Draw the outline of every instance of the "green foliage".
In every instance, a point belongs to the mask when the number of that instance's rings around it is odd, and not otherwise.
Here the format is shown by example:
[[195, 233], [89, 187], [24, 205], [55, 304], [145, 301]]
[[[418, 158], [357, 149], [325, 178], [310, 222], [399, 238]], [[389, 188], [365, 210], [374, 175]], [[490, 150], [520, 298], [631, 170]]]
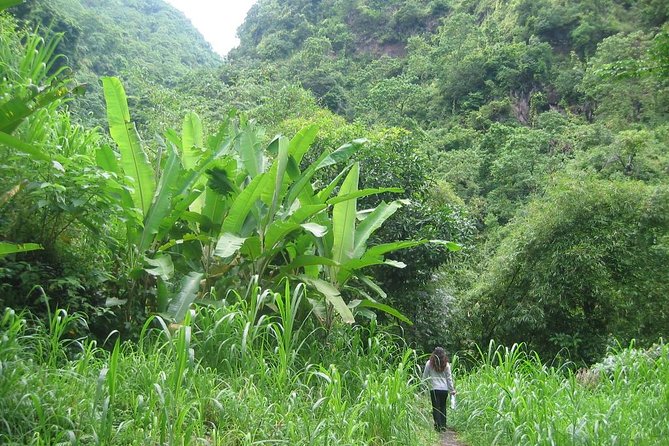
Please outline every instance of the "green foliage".
[[[219, 62], [219, 58], [185, 17], [178, 11], [161, 1], [143, 0], [128, 2], [117, 0], [102, 2], [71, 0], [32, 0], [10, 10], [15, 16], [32, 27], [41, 26], [63, 35], [63, 40], [58, 43], [56, 53], [66, 56], [58, 64], [67, 63], [73, 70], [77, 81], [88, 84], [88, 93], [73, 102], [71, 107], [79, 122], [103, 126], [105, 121], [103, 94], [98, 81], [98, 76], [118, 76], [123, 74], [129, 78], [133, 90], [143, 97], [151, 97], [151, 89], [163, 86], [173, 86], [192, 69], [200, 67], [213, 67]], [[136, 72], [136, 67], [142, 66], [141, 74]]]
[[669, 368], [667, 344], [661, 344], [645, 350], [635, 348], [633, 344], [627, 348], [615, 347], [603, 361], [576, 373], [572, 370], [546, 365], [524, 345], [514, 345], [510, 349], [491, 345], [474, 357], [475, 365], [469, 373], [456, 375], [458, 390], [458, 409], [448, 414], [465, 441], [473, 446], [495, 444], [503, 445], [598, 444], [609, 443], [614, 439], [619, 442], [651, 445], [667, 435], [667, 427], [660, 415], [666, 402]]
[[[302, 291], [298, 288], [282, 294], [254, 290], [249, 300], [216, 310], [202, 308], [173, 333], [159, 317], [145, 326], [138, 344], [117, 342], [107, 350], [91, 341], [67, 339], [68, 330], [85, 320], [57, 309], [51, 320], [41, 323], [7, 309], [0, 320], [2, 376], [0, 380], [0, 439], [4, 442], [35, 443], [73, 442], [142, 444], [148, 441], [166, 444], [193, 444], [208, 440], [223, 444], [251, 444], [264, 441], [286, 442], [297, 445], [363, 444], [373, 437], [378, 444], [425, 444], [434, 441], [427, 415], [415, 394], [420, 384], [414, 373], [416, 358], [412, 351], [396, 345], [395, 339], [375, 328], [343, 328], [323, 342], [322, 335], [292, 324]], [[280, 317], [257, 316], [269, 305], [278, 305]]]
[[482, 308], [483, 340], [496, 339], [508, 343], [524, 341], [549, 359], [565, 348], [574, 359], [594, 360], [602, 354], [609, 334], [614, 333], [622, 340], [638, 339], [648, 343], [666, 334], [667, 279], [661, 272], [667, 261], [667, 236], [669, 229], [666, 206], [669, 201], [666, 186], [648, 186], [632, 181], [608, 181], [580, 179], [555, 182], [543, 198], [535, 200], [507, 229], [479, 284], [472, 292]]
[[[104, 192], [104, 179], [95, 168], [91, 155], [100, 142], [98, 133], [72, 124], [69, 115], [58, 110], [66, 101], [66, 96], [72, 91], [66, 69], [58, 66], [59, 57], [54, 54], [60, 36], [45, 40], [36, 34], [16, 31], [14, 21], [2, 15], [3, 36], [0, 40], [0, 64], [6, 69], [0, 82], [2, 125], [3, 132], [1, 152], [4, 161], [0, 169], [4, 181], [1, 200], [0, 237], [32, 247], [39, 246], [45, 249], [5, 259], [0, 268], [1, 272], [4, 304], [26, 303], [44, 312], [42, 296], [37, 290], [39, 285], [48, 290], [54, 303], [73, 310], [87, 310], [93, 318], [107, 313], [101, 306], [100, 289], [109, 276], [103, 271], [96, 271], [94, 266], [106, 264], [105, 243], [111, 241], [106, 232], [114, 227], [108, 219], [112, 212], [111, 204]], [[99, 250], [92, 241], [103, 242]]]

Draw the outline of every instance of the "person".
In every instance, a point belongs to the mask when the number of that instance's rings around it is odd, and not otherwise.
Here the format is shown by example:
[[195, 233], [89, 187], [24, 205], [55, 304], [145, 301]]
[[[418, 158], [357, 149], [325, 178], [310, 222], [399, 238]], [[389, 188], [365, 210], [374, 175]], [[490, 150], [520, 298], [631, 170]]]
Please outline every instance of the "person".
[[436, 347], [432, 353], [425, 366], [423, 373], [423, 379], [427, 382], [430, 392], [435, 429], [443, 432], [446, 428], [446, 407], [449, 394], [454, 395], [457, 393], [454, 387], [451, 369], [448, 356], [442, 347]]

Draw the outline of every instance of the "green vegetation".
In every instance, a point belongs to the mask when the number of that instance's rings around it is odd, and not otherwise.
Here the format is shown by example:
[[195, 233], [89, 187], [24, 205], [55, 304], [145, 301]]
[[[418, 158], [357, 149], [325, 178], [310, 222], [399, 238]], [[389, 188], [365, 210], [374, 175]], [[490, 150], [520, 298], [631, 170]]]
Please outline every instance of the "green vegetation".
[[477, 367], [459, 382], [459, 408], [454, 413], [454, 425], [465, 432], [464, 436], [470, 445], [476, 445], [625, 444], [655, 445], [668, 435], [668, 428], [664, 414], [669, 392], [669, 349], [666, 344], [656, 345], [647, 350], [635, 348], [617, 348], [602, 362], [574, 373], [559, 367], [549, 367], [522, 346], [515, 345], [511, 348], [496, 347], [491, 343], [488, 350], [481, 353]]
[[148, 441], [157, 444], [257, 445], [271, 441], [301, 445], [390, 444], [422, 445], [431, 442], [430, 423], [421, 407], [424, 401], [418, 397], [419, 381], [414, 375], [415, 355], [394, 346], [392, 340], [372, 328], [344, 328], [329, 343], [321, 344], [320, 333], [309, 333], [304, 326], [295, 326], [290, 312], [277, 317], [256, 317], [269, 305], [297, 305], [303, 294], [275, 294], [254, 289], [246, 301], [218, 310], [201, 309], [176, 331], [147, 328], [160, 320], [148, 321], [137, 343], [107, 342], [106, 349], [89, 340], [67, 338], [69, 331], [86, 320], [58, 309], [50, 318], [38, 322], [8, 310], [3, 314], [0, 389], [0, 440], [5, 444], [144, 444]]
[[239, 30], [241, 45], [221, 61], [181, 15], [160, 0], [0, 1], [0, 307], [3, 311], [0, 341], [0, 442], [12, 444], [257, 444], [269, 441], [293, 444], [427, 444], [434, 441], [418, 371], [424, 353], [441, 344], [454, 354], [460, 408], [448, 417], [471, 444], [649, 444], [666, 437], [667, 349], [662, 340], [669, 336], [669, 120], [669, 7], [662, 1], [492, 1], [428, 0], [258, 1]]

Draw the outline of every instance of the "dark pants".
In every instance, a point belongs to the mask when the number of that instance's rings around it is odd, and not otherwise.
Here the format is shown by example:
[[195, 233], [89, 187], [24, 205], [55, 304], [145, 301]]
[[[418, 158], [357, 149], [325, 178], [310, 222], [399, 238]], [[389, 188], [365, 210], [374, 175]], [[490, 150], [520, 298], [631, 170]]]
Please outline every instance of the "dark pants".
[[435, 428], [440, 431], [446, 429], [446, 407], [449, 394], [449, 391], [445, 390], [431, 390], [430, 393], [432, 405], [432, 410]]

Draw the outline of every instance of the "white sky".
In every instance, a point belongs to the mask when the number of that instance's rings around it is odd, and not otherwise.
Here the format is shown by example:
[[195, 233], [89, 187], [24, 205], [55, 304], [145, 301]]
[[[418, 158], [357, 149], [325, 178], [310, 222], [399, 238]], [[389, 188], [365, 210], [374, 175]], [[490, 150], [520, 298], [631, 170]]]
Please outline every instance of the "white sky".
[[223, 56], [231, 49], [237, 46], [239, 42], [236, 36], [236, 30], [243, 22], [247, 12], [257, 0], [165, 0], [170, 4], [183, 12], [211, 45], [216, 52]]

